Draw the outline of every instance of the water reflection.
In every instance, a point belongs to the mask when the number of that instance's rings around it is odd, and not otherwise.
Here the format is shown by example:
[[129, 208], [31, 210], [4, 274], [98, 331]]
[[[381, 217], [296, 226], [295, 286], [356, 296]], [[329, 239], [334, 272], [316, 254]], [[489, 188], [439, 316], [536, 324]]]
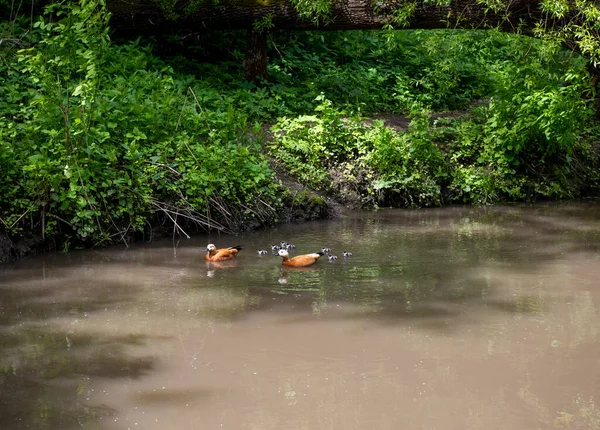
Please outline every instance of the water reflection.
[[[596, 369], [600, 352], [598, 306], [600, 207], [592, 204], [407, 211], [387, 210], [372, 214], [350, 214], [342, 220], [287, 226], [238, 238], [201, 237], [172, 246], [171, 242], [117, 249], [45, 256], [24, 261], [0, 271], [0, 428], [206, 428], [415, 428], [598, 428]], [[339, 256], [347, 249], [354, 256], [299, 269], [282, 268], [280, 257], [255, 251], [283, 241], [296, 243], [295, 255], [328, 246]], [[202, 259], [206, 243], [226, 244], [235, 241], [245, 245], [235, 261], [207, 262]]]

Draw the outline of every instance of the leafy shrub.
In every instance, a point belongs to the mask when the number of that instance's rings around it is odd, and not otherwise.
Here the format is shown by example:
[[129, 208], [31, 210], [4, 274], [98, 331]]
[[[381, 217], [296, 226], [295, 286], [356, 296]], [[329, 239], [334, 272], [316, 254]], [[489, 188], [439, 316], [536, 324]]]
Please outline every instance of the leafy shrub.
[[[348, 180], [356, 181], [357, 175], [369, 179], [357, 193], [364, 196], [372, 194], [378, 203], [400, 206], [441, 205], [441, 193], [438, 181], [446, 175], [444, 171], [444, 156], [429, 136], [431, 130], [428, 115], [416, 115], [406, 133], [399, 134], [388, 128], [380, 121], [368, 126], [362, 124], [359, 118], [346, 118], [343, 113], [334, 109], [330, 101], [321, 96], [316, 99], [320, 102], [315, 111], [319, 114], [294, 118], [282, 118], [272, 129], [275, 135], [270, 147], [273, 155], [287, 167], [291, 174], [310, 186], [330, 193], [335, 191], [335, 187]], [[335, 182], [333, 173], [342, 177]], [[356, 165], [361, 165], [362, 172], [357, 171]]]
[[331, 102], [320, 95], [315, 99], [320, 102], [315, 109], [316, 115], [304, 115], [294, 118], [283, 117], [271, 129], [275, 135], [270, 145], [271, 154], [277, 159], [283, 162], [292, 175], [315, 189], [331, 193], [331, 178], [326, 169], [352, 158], [353, 159], [363, 151], [361, 140], [364, 133], [364, 128], [357, 118], [346, 118], [343, 113], [333, 108]]
[[373, 184], [373, 188], [381, 194], [382, 203], [389, 205], [410, 207], [425, 206], [437, 206], [442, 203], [441, 184], [446, 174], [444, 164], [444, 156], [432, 138], [432, 129], [429, 116], [423, 113], [418, 113], [413, 118], [409, 125], [407, 132], [399, 134], [383, 127], [374, 129], [368, 138], [372, 139], [373, 145], [373, 150], [367, 157], [368, 162], [373, 165], [379, 175], [379, 179]]
[[191, 77], [175, 75], [173, 69], [151, 55], [149, 50], [134, 42], [121, 46], [110, 45], [107, 25], [108, 15], [101, 0], [66, 4], [55, 3], [46, 9], [58, 19], [52, 22], [41, 18], [34, 26], [40, 33], [40, 43], [12, 54], [15, 60], [1, 64], [11, 78], [5, 87], [9, 95], [0, 106], [0, 169], [5, 180], [1, 183], [3, 224], [9, 232], [18, 233], [30, 223], [45, 236], [63, 233], [83, 242], [96, 243], [118, 239], [129, 233], [142, 230], [157, 212], [174, 223], [179, 215], [203, 224], [221, 228], [241, 228], [244, 222], [258, 218], [267, 221], [259, 212], [277, 204], [279, 192], [259, 145], [260, 133], [248, 127], [246, 114], [236, 111], [229, 105], [216, 103], [207, 110], [200, 103], [215, 97], [214, 92], [196, 93], [190, 89]]

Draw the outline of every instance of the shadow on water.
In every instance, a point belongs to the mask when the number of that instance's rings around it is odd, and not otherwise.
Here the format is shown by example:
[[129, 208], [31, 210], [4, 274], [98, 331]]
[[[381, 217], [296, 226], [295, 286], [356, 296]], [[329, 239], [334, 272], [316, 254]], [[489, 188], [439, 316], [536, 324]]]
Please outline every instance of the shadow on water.
[[153, 357], [131, 357], [126, 348], [148, 342], [148, 336], [125, 335], [99, 336], [76, 334], [57, 329], [50, 321], [68, 315], [85, 316], [98, 310], [113, 306], [125, 299], [120, 295], [116, 298], [110, 298], [111, 293], [119, 289], [117, 285], [112, 285], [81, 298], [74, 297], [59, 302], [52, 298], [52, 290], [28, 290], [6, 287], [0, 289], [1, 306], [0, 311], [0, 428], [13, 429], [31, 428], [42, 429], [53, 429], [88, 428], [89, 424], [105, 417], [113, 415], [114, 411], [106, 407], [91, 407], [85, 404], [91, 377], [137, 379], [153, 369]]
[[[137, 380], [155, 372], [158, 365], [154, 356], [133, 354], [134, 348], [154, 343], [164, 344], [164, 335], [122, 330], [71, 331], [63, 324], [113, 312], [122, 326], [134, 318], [163, 321], [191, 333], [200, 319], [237, 322], [258, 313], [279, 316], [282, 324], [321, 320], [368, 320], [385, 326], [406, 324], [442, 333], [459, 329], [465, 318], [484, 319], [492, 314], [541, 315], [549, 308], [547, 291], [555, 274], [561, 273], [562, 267], [552, 268], [554, 263], [598, 253], [600, 231], [598, 207], [542, 206], [531, 207], [457, 208], [438, 210], [396, 211], [351, 215], [339, 221], [287, 226], [265, 232], [258, 232], [242, 239], [246, 247], [237, 261], [216, 264], [199, 261], [208, 238], [201, 238], [174, 249], [140, 245], [124, 252], [81, 253], [68, 257], [58, 257], [51, 265], [52, 276], [24, 269], [0, 275], [0, 428], [20, 429], [25, 428], [50, 429], [90, 428], [101, 419], [114, 416], [118, 411], [102, 406], [92, 406], [86, 401], [91, 389], [90, 379]], [[348, 248], [354, 256], [331, 263], [323, 259], [315, 266], [301, 270], [282, 270], [279, 257], [258, 257], [254, 250], [282, 240], [295, 240], [299, 253], [317, 251], [322, 246], [330, 246], [338, 253]], [[134, 396], [138, 405], [175, 405], [194, 400], [206, 401], [213, 395], [212, 389], [199, 388], [161, 392], [141, 391]], [[542, 269], [550, 271], [546, 278], [538, 277]]]

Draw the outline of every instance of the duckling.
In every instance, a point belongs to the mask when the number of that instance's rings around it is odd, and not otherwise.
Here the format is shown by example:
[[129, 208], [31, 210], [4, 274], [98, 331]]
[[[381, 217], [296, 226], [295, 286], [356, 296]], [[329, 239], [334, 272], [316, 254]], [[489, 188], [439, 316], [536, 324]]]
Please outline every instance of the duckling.
[[331, 252], [331, 248], [325, 247], [324, 246], [321, 250], [321, 253], [322, 251], [325, 255], [325, 253], [329, 253]]
[[223, 261], [230, 260], [236, 257], [238, 252], [242, 249], [242, 246], [236, 246], [227, 248], [223, 248], [217, 249], [214, 244], [209, 244], [206, 249], [205, 260], [212, 261]]
[[353, 254], [352, 253], [348, 251], [344, 251], [343, 254], [344, 257], [351, 257]]
[[296, 245], [291, 243], [287, 243], [286, 245], [286, 249], [295, 249], [296, 247]]
[[267, 250], [263, 249], [260, 249], [256, 252], [260, 255], [266, 255], [268, 253]]
[[304, 267], [309, 266], [317, 262], [320, 257], [324, 255], [322, 252], [300, 255], [290, 258], [287, 250], [280, 249], [277, 254], [283, 258], [282, 265], [290, 267]]
[[335, 255], [328, 255], [328, 259], [330, 262], [337, 261], [338, 257]]

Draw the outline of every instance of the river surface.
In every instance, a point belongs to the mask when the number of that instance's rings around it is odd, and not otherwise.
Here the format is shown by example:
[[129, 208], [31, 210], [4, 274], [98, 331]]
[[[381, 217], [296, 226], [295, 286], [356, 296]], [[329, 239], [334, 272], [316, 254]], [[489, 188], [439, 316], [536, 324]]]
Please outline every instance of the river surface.
[[[32, 257], [0, 270], [0, 429], [370, 429], [600, 429], [600, 219], [599, 204], [548, 204], [544, 205], [420, 210], [383, 210], [373, 213], [351, 213], [339, 220], [290, 225], [242, 236], [213, 235], [184, 240]], [[314, 252], [330, 246], [338, 261], [322, 258], [311, 269], [281, 270], [281, 258], [256, 252], [282, 240], [296, 244], [292, 254]], [[217, 264], [202, 260], [208, 241], [219, 246], [244, 245], [236, 261]], [[344, 250], [354, 253], [349, 259], [342, 256]]]

